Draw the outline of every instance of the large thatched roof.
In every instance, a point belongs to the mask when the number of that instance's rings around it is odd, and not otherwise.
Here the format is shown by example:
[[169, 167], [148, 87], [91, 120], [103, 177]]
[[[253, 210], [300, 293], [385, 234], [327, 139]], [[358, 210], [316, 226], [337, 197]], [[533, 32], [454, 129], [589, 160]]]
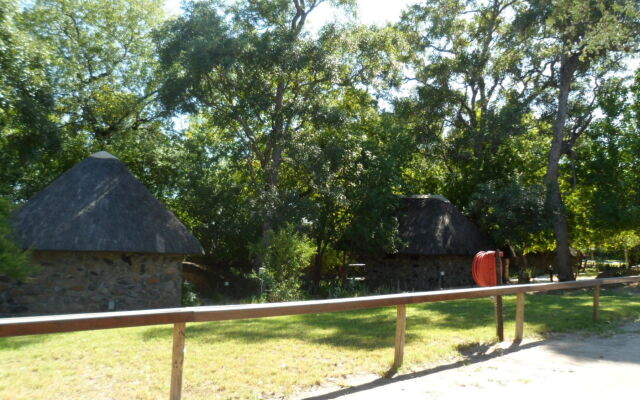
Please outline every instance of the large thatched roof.
[[65, 173], [35, 196], [16, 212], [12, 220], [18, 241], [26, 248], [60, 251], [95, 251], [172, 254], [200, 254], [204, 251], [198, 241], [176, 217], [148, 191], [144, 185], [136, 179], [122, 162], [107, 152], [99, 152], [86, 159]]
[[400, 201], [399, 220], [400, 237], [409, 246], [400, 250], [399, 254], [420, 255], [474, 255], [479, 251], [492, 249], [485, 235], [447, 199], [441, 196], [420, 195], [403, 197]]

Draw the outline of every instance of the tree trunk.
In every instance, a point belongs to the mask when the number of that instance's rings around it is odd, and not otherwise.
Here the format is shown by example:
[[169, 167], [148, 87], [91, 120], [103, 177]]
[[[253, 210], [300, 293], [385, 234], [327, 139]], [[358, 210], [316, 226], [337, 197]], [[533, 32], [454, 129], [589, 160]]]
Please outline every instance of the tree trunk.
[[[261, 240], [262, 245], [266, 248], [270, 246], [271, 244], [272, 229], [271, 225], [268, 221], [264, 220], [262, 225]], [[259, 273], [259, 269], [263, 266], [263, 254], [257, 253], [253, 259], [253, 265], [252, 265], [254, 272]]]
[[314, 288], [315, 289], [319, 288], [322, 277], [323, 268], [324, 260], [324, 247], [322, 244], [318, 244], [314, 260], [313, 272], [312, 276], [313, 280]]
[[624, 253], [625, 259], [625, 263], [627, 267], [627, 268], [631, 267], [630, 257], [629, 253], [629, 249], [626, 247], [625, 246]]
[[[265, 202], [261, 238], [263, 245], [267, 247], [271, 244], [271, 232], [277, 217], [278, 200], [279, 196], [278, 191], [280, 168], [281, 170], [283, 148], [281, 143], [284, 130], [284, 120], [281, 114], [283, 104], [285, 85], [282, 80], [277, 86], [275, 100], [275, 107], [274, 120], [269, 141], [270, 143], [265, 162], [263, 166], [265, 170], [265, 184], [263, 201]], [[262, 259], [261, 255], [257, 255], [254, 259], [254, 270], [258, 270], [262, 263]]]
[[568, 281], [574, 279], [572, 271], [569, 247], [569, 235], [568, 222], [559, 184], [559, 162], [566, 149], [563, 149], [564, 141], [564, 132], [568, 109], [568, 99], [572, 80], [579, 60], [578, 55], [569, 57], [563, 56], [560, 69], [560, 82], [557, 113], [554, 130], [554, 136], [549, 156], [548, 167], [545, 179], [545, 183], [547, 191], [547, 203], [552, 213], [556, 242], [556, 260], [557, 274], [560, 281]]

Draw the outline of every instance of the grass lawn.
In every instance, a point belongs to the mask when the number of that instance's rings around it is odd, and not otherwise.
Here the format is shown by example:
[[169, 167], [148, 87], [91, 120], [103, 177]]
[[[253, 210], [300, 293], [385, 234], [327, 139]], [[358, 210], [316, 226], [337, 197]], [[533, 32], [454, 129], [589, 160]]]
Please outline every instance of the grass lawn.
[[[224, 322], [187, 324], [183, 399], [249, 399], [285, 396], [303, 388], [345, 375], [370, 372], [384, 374], [390, 367], [393, 357], [395, 322], [395, 308]], [[0, 399], [151, 399], [168, 398], [170, 373], [172, 327], [158, 326], [0, 339]], [[415, 369], [427, 364], [445, 364], [461, 356], [459, 350], [475, 344], [494, 342], [493, 304], [489, 298], [408, 306], [404, 371]], [[582, 330], [595, 333], [608, 332], [617, 320], [637, 317], [640, 312], [640, 295], [631, 291], [603, 289], [601, 300], [601, 322], [592, 323], [592, 290], [583, 290], [558, 294], [534, 294], [526, 297], [525, 336], [539, 336], [551, 332]], [[505, 296], [505, 332], [508, 341], [514, 331], [515, 296]]]

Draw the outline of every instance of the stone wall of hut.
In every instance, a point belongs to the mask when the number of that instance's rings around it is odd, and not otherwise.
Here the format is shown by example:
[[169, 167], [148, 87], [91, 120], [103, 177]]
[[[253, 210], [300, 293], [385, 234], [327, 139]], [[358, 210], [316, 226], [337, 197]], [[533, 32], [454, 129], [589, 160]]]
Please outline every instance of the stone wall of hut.
[[6, 277], [0, 276], [0, 315], [35, 315], [130, 310], [172, 307], [178, 307], [181, 303], [182, 265], [183, 256], [86, 252], [88, 253], [33, 251], [33, 263], [40, 266], [40, 271], [23, 283], [17, 282]]
[[442, 288], [467, 287], [474, 285], [471, 269], [473, 256], [421, 256], [403, 255], [390, 255], [374, 259], [362, 260], [366, 264], [364, 268], [365, 279], [370, 288], [385, 288], [396, 291], [417, 291], [436, 290]]

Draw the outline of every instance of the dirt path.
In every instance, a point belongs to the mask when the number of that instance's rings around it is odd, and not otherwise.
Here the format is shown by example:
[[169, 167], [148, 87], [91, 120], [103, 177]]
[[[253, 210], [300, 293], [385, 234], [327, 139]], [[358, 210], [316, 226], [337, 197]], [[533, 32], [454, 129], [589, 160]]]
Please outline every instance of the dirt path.
[[631, 399], [640, 397], [640, 321], [623, 325], [621, 333], [609, 336], [586, 336], [578, 334], [557, 334], [546, 340], [524, 342], [519, 345], [505, 344], [486, 349], [479, 349], [462, 361], [388, 379], [372, 376], [354, 377], [342, 382], [343, 386], [322, 387], [299, 395], [295, 399], [319, 400], [332, 399], [392, 399], [396, 400], [417, 399], [527, 399], [550, 400], [566, 396], [567, 400], [578, 399], [582, 400], [610, 398]]

